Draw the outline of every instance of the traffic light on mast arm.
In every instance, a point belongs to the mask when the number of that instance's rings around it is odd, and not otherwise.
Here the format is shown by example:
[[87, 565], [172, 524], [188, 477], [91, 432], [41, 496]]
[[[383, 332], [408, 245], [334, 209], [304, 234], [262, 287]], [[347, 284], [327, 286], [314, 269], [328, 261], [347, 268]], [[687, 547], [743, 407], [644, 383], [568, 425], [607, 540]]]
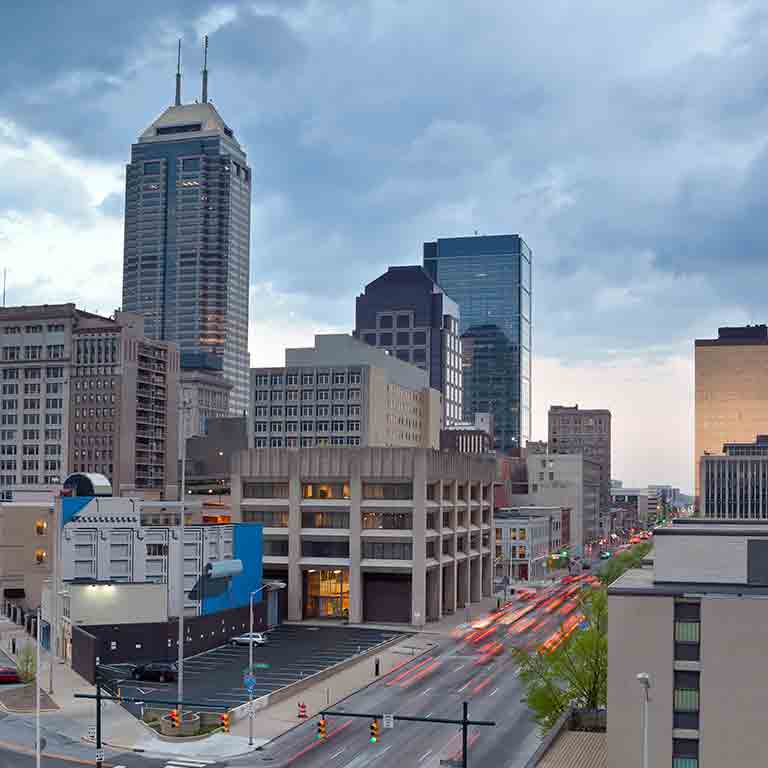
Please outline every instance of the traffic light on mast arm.
[[378, 719], [373, 719], [370, 725], [370, 741], [372, 744], [377, 742], [379, 737], [379, 724]]
[[230, 716], [228, 712], [225, 712], [220, 715], [220, 722], [224, 733], [228, 733], [230, 730]]
[[178, 711], [174, 709], [170, 711], [169, 716], [171, 723], [172, 728], [178, 728], [180, 725], [179, 719], [179, 715]]
[[318, 722], [317, 731], [317, 739], [321, 740], [325, 740], [327, 737], [327, 721], [322, 715]]

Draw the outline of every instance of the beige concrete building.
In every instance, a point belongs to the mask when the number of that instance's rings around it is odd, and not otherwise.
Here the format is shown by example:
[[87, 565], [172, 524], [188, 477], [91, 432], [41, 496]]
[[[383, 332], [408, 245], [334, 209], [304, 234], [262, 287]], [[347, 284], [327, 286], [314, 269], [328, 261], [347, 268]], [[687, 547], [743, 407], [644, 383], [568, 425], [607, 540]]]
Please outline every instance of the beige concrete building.
[[209, 420], [225, 418], [229, 413], [229, 398], [233, 385], [224, 378], [223, 373], [201, 368], [202, 369], [182, 369], [181, 376], [182, 400], [190, 406], [186, 419], [186, 438], [207, 435]]
[[59, 484], [73, 471], [102, 473], [110, 479], [116, 492], [141, 490], [160, 495], [176, 491], [178, 440], [177, 430], [178, 356], [175, 345], [145, 340], [143, 317], [117, 311], [113, 319], [78, 310], [73, 303], [0, 308], [0, 494], [9, 501], [11, 486], [34, 487]]
[[27, 616], [40, 605], [43, 583], [52, 575], [54, 511], [52, 501], [5, 502], [0, 504], [0, 584], [3, 614], [19, 623], [24, 623]]
[[651, 766], [682, 766], [686, 768], [753, 768], [764, 763], [765, 713], [768, 709], [768, 668], [765, 663], [765, 629], [768, 623], [768, 526], [765, 521], [682, 520], [677, 520], [669, 527], [656, 529], [653, 566], [628, 571], [608, 588], [608, 765], [612, 768], [641, 768], [641, 705], [644, 697], [636, 674], [649, 673], [651, 681], [649, 711], [649, 762]]
[[442, 412], [441, 393], [429, 387], [428, 372], [345, 334], [315, 335], [315, 347], [303, 349], [286, 349], [286, 367], [251, 369], [251, 394], [254, 435], [252, 445], [257, 448], [307, 448], [315, 446], [391, 446], [439, 448]]
[[695, 344], [695, 441], [694, 466], [697, 502], [701, 495], [700, 460], [705, 454], [718, 455], [722, 453], [724, 443], [752, 442], [756, 435], [768, 432], [768, 327], [764, 325], [719, 328], [717, 339], [696, 339]]
[[494, 461], [491, 457], [408, 448], [329, 448], [249, 450], [234, 455], [232, 466], [232, 520], [264, 524], [264, 579], [288, 580], [288, 619], [347, 618], [352, 622], [398, 622], [421, 626], [491, 594], [493, 570], [492, 546]]

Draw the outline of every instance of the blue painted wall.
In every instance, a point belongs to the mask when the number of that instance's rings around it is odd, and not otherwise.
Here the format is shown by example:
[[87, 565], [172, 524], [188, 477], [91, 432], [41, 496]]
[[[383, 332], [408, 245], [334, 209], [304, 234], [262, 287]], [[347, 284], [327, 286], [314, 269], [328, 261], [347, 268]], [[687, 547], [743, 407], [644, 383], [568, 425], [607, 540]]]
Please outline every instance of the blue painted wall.
[[[242, 573], [227, 580], [203, 579], [202, 614], [206, 615], [233, 608], [248, 605], [250, 593], [262, 586], [263, 570], [263, 525], [254, 523], [238, 523], [233, 525], [233, 558], [241, 560], [243, 567]], [[263, 592], [255, 597], [255, 603], [263, 600]]]
[[94, 497], [62, 497], [62, 510], [61, 523], [62, 527], [72, 521], [73, 517], [85, 508], [92, 501]]

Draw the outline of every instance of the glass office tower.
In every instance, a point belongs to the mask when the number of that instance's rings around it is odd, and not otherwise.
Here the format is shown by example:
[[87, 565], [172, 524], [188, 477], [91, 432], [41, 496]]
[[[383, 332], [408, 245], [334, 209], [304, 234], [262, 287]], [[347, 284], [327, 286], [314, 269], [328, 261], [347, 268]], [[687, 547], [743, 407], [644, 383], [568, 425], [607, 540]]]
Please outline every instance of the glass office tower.
[[166, 109], [143, 133], [132, 147], [131, 162], [127, 165], [126, 184], [123, 301], [124, 310], [144, 314], [147, 337], [176, 342], [180, 349], [182, 367], [194, 367], [194, 361], [209, 354], [220, 360], [224, 376], [233, 386], [229, 400], [231, 414], [241, 414], [247, 409], [249, 381], [248, 322], [251, 173], [246, 156], [232, 132], [210, 102], [180, 105], [177, 91], [177, 104]]
[[531, 337], [532, 251], [519, 235], [497, 235], [438, 239], [424, 244], [424, 265], [426, 272], [459, 304], [464, 366], [464, 419], [471, 420], [476, 412], [491, 412], [494, 416], [495, 448], [505, 452], [525, 445], [531, 434]]

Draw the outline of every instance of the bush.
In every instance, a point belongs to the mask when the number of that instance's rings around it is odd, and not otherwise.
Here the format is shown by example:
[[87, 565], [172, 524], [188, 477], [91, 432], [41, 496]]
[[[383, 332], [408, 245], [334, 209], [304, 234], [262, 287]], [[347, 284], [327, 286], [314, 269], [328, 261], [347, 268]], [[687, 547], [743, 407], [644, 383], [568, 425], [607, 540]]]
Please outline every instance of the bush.
[[17, 666], [19, 677], [23, 683], [30, 683], [35, 679], [36, 671], [36, 650], [32, 643], [27, 642], [20, 650], [17, 656]]
[[613, 557], [600, 569], [599, 574], [600, 579], [607, 585], [609, 585], [629, 569], [639, 567], [642, 561], [651, 549], [652, 545], [650, 542], [647, 541], [634, 545], [632, 548]]

